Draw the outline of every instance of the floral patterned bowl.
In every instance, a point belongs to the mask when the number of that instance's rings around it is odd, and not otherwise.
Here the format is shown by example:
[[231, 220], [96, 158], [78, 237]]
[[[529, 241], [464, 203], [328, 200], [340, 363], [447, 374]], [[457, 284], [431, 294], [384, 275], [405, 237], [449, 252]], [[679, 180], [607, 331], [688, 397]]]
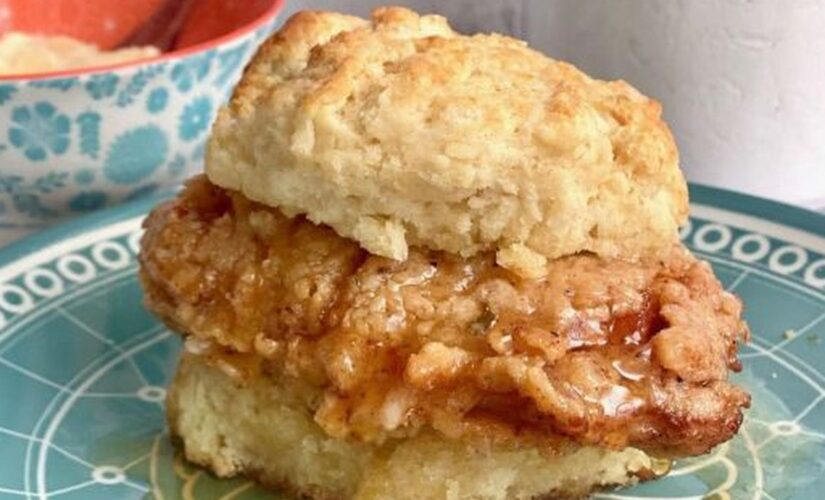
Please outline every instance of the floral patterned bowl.
[[[272, 30], [284, 0], [188, 0], [190, 4], [170, 51], [152, 59], [106, 67], [49, 74], [0, 77], [0, 244], [78, 213], [94, 210], [175, 186], [201, 166], [207, 132], [219, 105], [226, 99], [257, 44]], [[124, 13], [120, 2], [97, 2]], [[31, 24], [33, 16], [18, 15], [22, 25]], [[41, 0], [14, 3], [31, 7]], [[43, 15], [44, 19], [54, 22], [56, 18]], [[63, 33], [74, 33], [67, 25]], [[102, 47], [111, 41], [100, 41]]]

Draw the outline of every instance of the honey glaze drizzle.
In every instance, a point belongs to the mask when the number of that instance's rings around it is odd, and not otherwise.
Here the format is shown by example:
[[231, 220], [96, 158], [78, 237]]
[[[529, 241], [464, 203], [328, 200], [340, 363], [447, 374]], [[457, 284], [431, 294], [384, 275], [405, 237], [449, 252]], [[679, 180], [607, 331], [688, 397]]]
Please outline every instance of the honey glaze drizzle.
[[[619, 419], [628, 417], [642, 410], [651, 403], [649, 384], [644, 383], [654, 369], [651, 365], [649, 341], [668, 324], [659, 314], [659, 301], [651, 291], [644, 291], [640, 309], [612, 316], [610, 321], [599, 323], [595, 320], [580, 321], [578, 325], [585, 325], [601, 336], [598, 340], [587, 343], [580, 341], [580, 337], [574, 334], [572, 338], [578, 342], [567, 344], [571, 353], [590, 350], [594, 354], [598, 352], [605, 363], [618, 377], [606, 375], [602, 383], [589, 392], [575, 391], [588, 403], [597, 405], [605, 417]], [[595, 352], [592, 347], [599, 348]], [[593, 392], [599, 393], [595, 397]]]
[[[316, 412], [316, 421], [359, 440], [380, 440], [401, 428], [428, 425], [460, 430], [478, 402], [496, 400], [484, 410], [516, 437], [527, 427], [539, 434], [563, 435], [588, 444], [624, 445], [677, 447], [700, 454], [734, 432], [747, 396], [724, 379], [730, 367], [720, 355], [741, 335], [740, 306], [726, 296], [711, 271], [678, 245], [660, 262], [632, 262], [581, 253], [549, 262], [546, 278], [527, 281], [496, 265], [494, 254], [465, 257], [413, 247], [405, 262], [373, 256], [326, 228], [257, 204], [198, 179], [191, 182], [177, 200], [149, 216], [141, 254], [142, 272], [149, 306], [176, 328], [224, 347], [214, 350], [194, 345], [194, 351], [206, 351], [234, 377], [283, 374], [308, 382], [330, 396], [329, 423]], [[402, 385], [410, 389], [401, 406], [385, 403]], [[703, 362], [701, 374], [682, 353], [687, 352]], [[511, 408], [522, 407], [520, 397], [532, 405], [529, 414]], [[719, 413], [702, 412], [710, 401]], [[679, 405], [664, 404], [677, 397]]]

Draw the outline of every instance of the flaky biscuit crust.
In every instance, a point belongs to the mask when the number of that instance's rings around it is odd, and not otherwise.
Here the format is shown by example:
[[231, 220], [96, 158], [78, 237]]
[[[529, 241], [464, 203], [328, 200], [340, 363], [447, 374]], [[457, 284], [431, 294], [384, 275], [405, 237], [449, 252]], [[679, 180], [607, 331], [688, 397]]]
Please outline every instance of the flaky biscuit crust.
[[571, 445], [555, 454], [548, 454], [531, 446], [497, 445], [484, 438], [456, 440], [425, 431], [413, 436], [389, 440], [379, 444], [365, 444], [327, 435], [312, 419], [311, 402], [315, 395], [312, 387], [288, 376], [267, 377], [239, 380], [201, 356], [184, 353], [167, 398], [169, 428], [188, 460], [206, 467], [220, 477], [244, 475], [278, 491], [299, 498], [323, 500], [436, 500], [510, 500], [583, 498], [588, 492], [633, 484], [640, 480], [652, 479], [668, 471], [669, 461], [655, 459], [638, 450], [630, 448], [619, 451]]
[[403, 260], [413, 245], [470, 256], [483, 251], [496, 251], [498, 263], [529, 277], [542, 274], [546, 260], [585, 250], [609, 257], [635, 257], [653, 254], [670, 247], [687, 213], [687, 192], [672, 135], [660, 117], [660, 106], [625, 83], [594, 80], [568, 64], [548, 58], [518, 40], [494, 34], [457, 35], [440, 16], [421, 16], [401, 8], [377, 9], [370, 20], [324, 12], [301, 12], [263, 45], [245, 73], [229, 105], [220, 111], [207, 151], [207, 172], [213, 183], [243, 192], [248, 198], [328, 225], [374, 254]]

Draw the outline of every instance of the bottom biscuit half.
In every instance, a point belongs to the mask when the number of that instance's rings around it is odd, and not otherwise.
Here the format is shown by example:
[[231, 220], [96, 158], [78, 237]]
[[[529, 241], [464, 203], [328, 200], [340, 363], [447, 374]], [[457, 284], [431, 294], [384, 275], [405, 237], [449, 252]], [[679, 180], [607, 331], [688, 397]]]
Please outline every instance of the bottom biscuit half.
[[245, 475], [273, 488], [277, 488], [305, 498], [324, 499], [514, 499], [582, 497], [595, 490], [630, 484], [664, 474], [670, 463], [649, 456], [640, 450], [629, 448], [619, 451], [571, 445], [566, 451], [549, 454], [531, 446], [501, 446], [475, 440], [452, 440], [432, 432], [423, 432], [411, 437], [390, 439], [380, 445], [361, 443], [329, 436], [314, 421], [312, 407], [320, 396], [319, 389], [291, 378], [260, 377], [242, 382], [196, 355], [185, 353], [168, 395], [168, 417], [172, 433], [181, 443], [187, 459], [206, 467], [221, 477]]

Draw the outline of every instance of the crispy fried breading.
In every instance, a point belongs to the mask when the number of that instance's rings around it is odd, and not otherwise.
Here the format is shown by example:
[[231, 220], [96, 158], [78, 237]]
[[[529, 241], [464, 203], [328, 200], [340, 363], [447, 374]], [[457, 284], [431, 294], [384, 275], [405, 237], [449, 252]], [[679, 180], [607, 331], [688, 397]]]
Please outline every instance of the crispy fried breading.
[[737, 369], [736, 344], [747, 336], [739, 301], [722, 289], [708, 266], [677, 246], [664, 261], [634, 263], [582, 254], [554, 260], [541, 280], [526, 279], [496, 265], [492, 252], [468, 258], [414, 248], [403, 263], [371, 255], [329, 229], [252, 202], [238, 194], [218, 188], [201, 177], [192, 181], [178, 199], [156, 210], [148, 220], [140, 259], [149, 307], [190, 339], [190, 348], [210, 357], [241, 376], [280, 375], [299, 378], [322, 389], [315, 408], [315, 419], [329, 435], [374, 443], [430, 427], [451, 438], [480, 435], [499, 441], [542, 443], [550, 450], [559, 439], [618, 449], [629, 445], [659, 454], [678, 455], [702, 453], [736, 433], [749, 396], [726, 380], [729, 369]]

